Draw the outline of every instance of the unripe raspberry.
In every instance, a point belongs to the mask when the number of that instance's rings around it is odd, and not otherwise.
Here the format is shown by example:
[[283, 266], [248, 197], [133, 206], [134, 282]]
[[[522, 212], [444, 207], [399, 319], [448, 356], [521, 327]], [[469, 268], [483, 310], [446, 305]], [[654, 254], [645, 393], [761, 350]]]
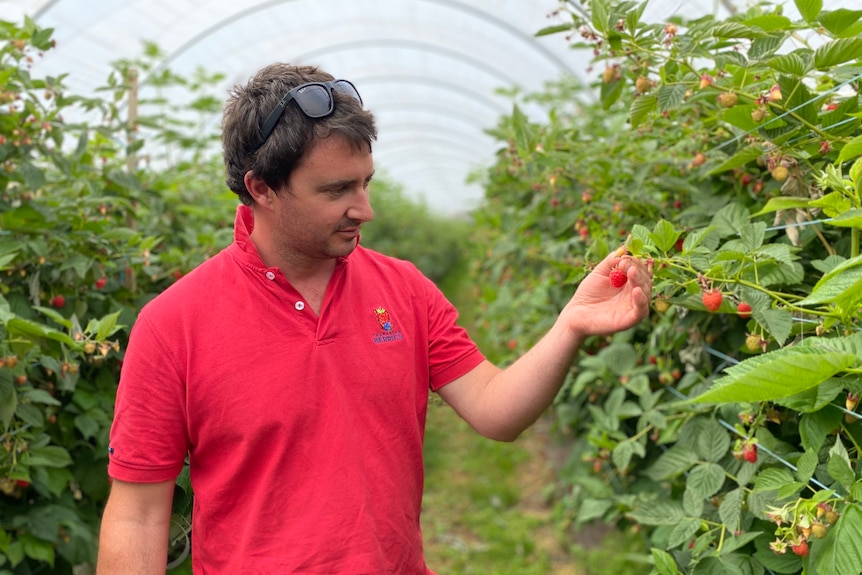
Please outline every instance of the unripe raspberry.
[[772, 177], [777, 181], [781, 182], [785, 181], [788, 177], [789, 173], [788, 169], [784, 166], [779, 165], [774, 168], [771, 172]]
[[733, 107], [737, 104], [738, 100], [738, 96], [734, 93], [730, 92], [726, 92], [718, 95], [718, 101], [719, 105], [725, 108], [729, 108]]

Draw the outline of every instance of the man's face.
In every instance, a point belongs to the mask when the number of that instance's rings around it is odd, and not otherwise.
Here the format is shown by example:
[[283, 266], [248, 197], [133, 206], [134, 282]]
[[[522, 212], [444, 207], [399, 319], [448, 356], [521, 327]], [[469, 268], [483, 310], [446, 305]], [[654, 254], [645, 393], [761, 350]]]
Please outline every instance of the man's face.
[[373, 160], [370, 151], [357, 151], [339, 136], [332, 136], [319, 142], [291, 176], [288, 186], [278, 191], [277, 206], [278, 235], [277, 239], [279, 256], [286, 262], [310, 263], [314, 260], [328, 260], [350, 254], [356, 248], [361, 225], [373, 219], [373, 211], [369, 202], [369, 184], [373, 174]]

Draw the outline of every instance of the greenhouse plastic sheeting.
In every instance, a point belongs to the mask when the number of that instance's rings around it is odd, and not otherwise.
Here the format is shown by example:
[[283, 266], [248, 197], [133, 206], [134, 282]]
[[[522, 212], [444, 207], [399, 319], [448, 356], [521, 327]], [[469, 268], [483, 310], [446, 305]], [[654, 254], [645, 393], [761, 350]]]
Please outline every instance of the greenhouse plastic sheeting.
[[[568, 75], [588, 84], [597, 75], [588, 73], [590, 54], [571, 49], [563, 34], [535, 37], [539, 29], [566, 21], [551, 14], [560, 6], [556, 0], [115, 0], [100, 2], [90, 0], [0, 0], [0, 18], [18, 22], [27, 14], [43, 27], [54, 28], [57, 47], [34, 65], [34, 75], [70, 74], [65, 84], [72, 93], [87, 95], [104, 83], [115, 60], [140, 58], [144, 41], [154, 42], [165, 54], [163, 65], [180, 74], [190, 74], [198, 68], [227, 75], [219, 93], [224, 98], [232, 85], [245, 82], [258, 68], [275, 61], [319, 65], [334, 75], [352, 80], [358, 87], [368, 108], [376, 114], [380, 136], [375, 148], [375, 165], [437, 211], [452, 213], [472, 208], [482, 196], [480, 185], [465, 183], [469, 172], [492, 162], [499, 143], [484, 132], [512, 110], [512, 99], [498, 92], [500, 88], [540, 91], [546, 82]], [[722, 11], [729, 3], [706, 0], [657, 1], [648, 3], [645, 19], [659, 22], [677, 12], [689, 16]], [[529, 116], [541, 118], [541, 110], [526, 108]], [[836, 7], [852, 0], [834, 0]]]

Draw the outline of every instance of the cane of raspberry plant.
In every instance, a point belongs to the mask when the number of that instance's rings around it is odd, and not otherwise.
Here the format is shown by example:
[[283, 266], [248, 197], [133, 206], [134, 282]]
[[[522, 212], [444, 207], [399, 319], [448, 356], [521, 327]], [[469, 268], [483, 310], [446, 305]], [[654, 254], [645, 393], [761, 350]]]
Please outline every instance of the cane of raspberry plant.
[[716, 312], [721, 307], [723, 299], [723, 295], [720, 290], [712, 289], [708, 291], [705, 291], [702, 295], [702, 301], [707, 310], [711, 312]]
[[627, 282], [627, 273], [617, 268], [614, 268], [609, 275], [609, 279], [612, 286], [616, 288], [622, 288]]

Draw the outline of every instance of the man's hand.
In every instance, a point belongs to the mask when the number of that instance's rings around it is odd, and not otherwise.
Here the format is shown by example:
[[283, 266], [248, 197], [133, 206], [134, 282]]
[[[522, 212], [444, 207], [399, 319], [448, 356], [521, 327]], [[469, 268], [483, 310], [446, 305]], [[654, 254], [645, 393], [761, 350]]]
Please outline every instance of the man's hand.
[[[602, 261], [580, 284], [572, 298], [561, 313], [561, 318], [572, 332], [583, 337], [594, 335], [606, 335], [632, 327], [648, 316], [652, 287], [652, 270], [643, 262], [626, 254], [625, 248], [619, 248]], [[626, 274], [627, 280], [622, 287], [615, 287], [610, 280], [611, 273], [615, 268]]]

